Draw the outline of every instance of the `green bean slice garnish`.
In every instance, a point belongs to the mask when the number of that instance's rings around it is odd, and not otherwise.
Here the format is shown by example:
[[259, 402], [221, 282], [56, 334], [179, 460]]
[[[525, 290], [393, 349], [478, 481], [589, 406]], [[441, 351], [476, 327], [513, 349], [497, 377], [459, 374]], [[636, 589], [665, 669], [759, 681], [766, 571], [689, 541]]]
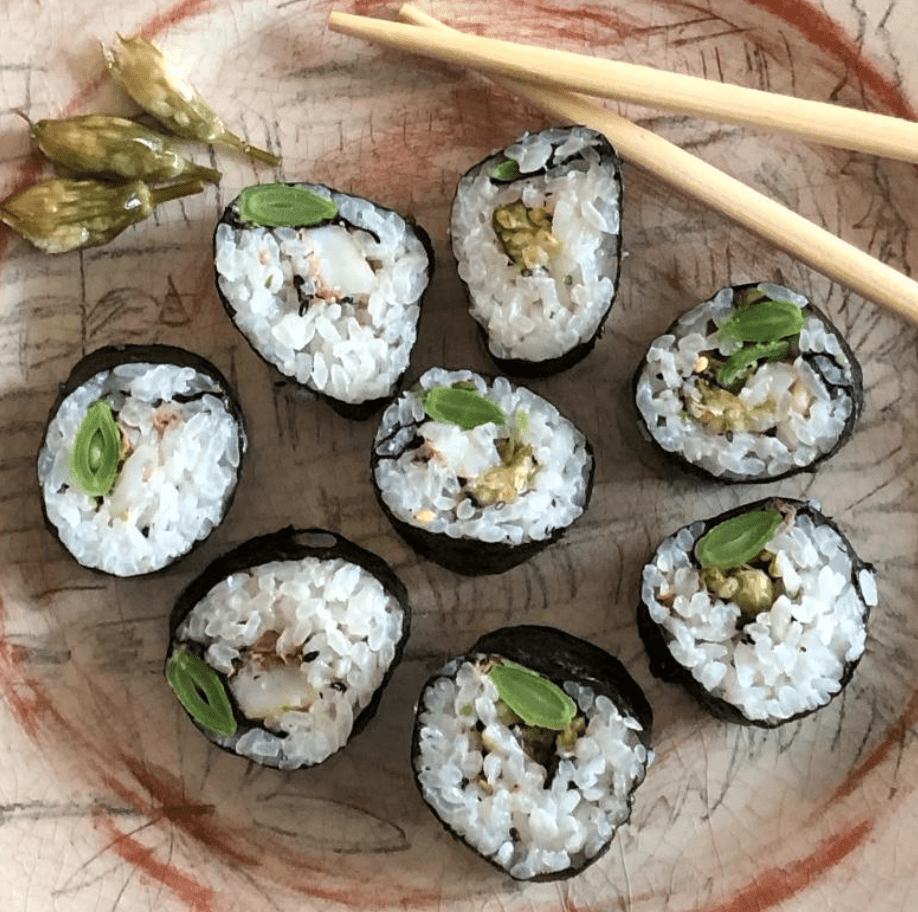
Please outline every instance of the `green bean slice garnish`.
[[178, 648], [167, 662], [166, 677], [177, 697], [187, 711], [201, 726], [220, 735], [231, 736], [237, 732], [237, 723], [221, 679], [211, 666], [186, 648]]
[[786, 357], [790, 349], [790, 343], [786, 340], [780, 340], [775, 342], [763, 343], [755, 343], [743, 346], [732, 355], [728, 359], [718, 370], [716, 375], [717, 381], [721, 386], [731, 387], [751, 368], [763, 358], [769, 361], [776, 361]]
[[457, 425], [464, 430], [470, 430], [487, 423], [493, 423], [499, 426], [505, 425], [506, 417], [498, 405], [480, 394], [477, 390], [459, 386], [436, 386], [423, 392], [420, 397], [422, 406], [428, 416], [436, 421]]
[[559, 731], [565, 729], [577, 715], [577, 707], [572, 698], [553, 682], [532, 670], [513, 662], [505, 661], [491, 668], [488, 674], [497, 688], [499, 698], [526, 724]]
[[110, 492], [118, 475], [121, 443], [121, 434], [114, 417], [111, 405], [106, 400], [98, 400], [88, 410], [77, 432], [71, 456], [71, 474], [77, 485], [86, 493], [92, 496], [103, 496]]
[[338, 213], [338, 207], [334, 202], [304, 188], [282, 183], [252, 185], [241, 192], [237, 201], [240, 217], [244, 222], [266, 227], [306, 227], [316, 225], [334, 218]]
[[706, 568], [729, 569], [741, 566], [759, 554], [767, 545], [782, 520], [780, 511], [773, 509], [751, 511], [721, 522], [699, 539], [695, 547], [695, 554], [701, 566]]
[[794, 336], [801, 331], [806, 322], [806, 318], [801, 308], [792, 302], [770, 299], [737, 308], [719, 328], [717, 335], [719, 340], [732, 339], [741, 342], [771, 342]]
[[500, 181], [512, 181], [520, 176], [520, 170], [518, 162], [512, 159], [508, 159], [496, 165], [489, 170], [488, 175], [491, 178]]

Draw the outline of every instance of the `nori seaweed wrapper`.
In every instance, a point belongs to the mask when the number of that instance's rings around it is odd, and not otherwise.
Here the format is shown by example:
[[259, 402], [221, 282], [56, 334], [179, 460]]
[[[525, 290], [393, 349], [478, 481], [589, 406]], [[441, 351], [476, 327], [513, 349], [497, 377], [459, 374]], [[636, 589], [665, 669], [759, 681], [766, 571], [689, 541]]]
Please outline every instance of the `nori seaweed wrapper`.
[[[845, 393], [850, 396], [852, 408], [834, 445], [805, 465], [797, 465], [775, 474], [764, 473], [756, 475], [739, 474], [728, 470], [718, 475], [688, 458], [681, 451], [665, 449], [656, 439], [636, 403], [639, 383], [647, 365], [647, 355], [643, 357], [632, 379], [632, 399], [641, 436], [650, 442], [654, 449], [669, 461], [690, 474], [727, 483], [766, 483], [784, 479], [802, 472], [815, 472], [821, 464], [834, 455], [851, 437], [864, 406], [863, 376], [861, 367], [854, 352], [842, 334], [823, 311], [808, 300], [802, 310], [805, 315], [817, 317], [827, 332], [837, 338], [842, 356], [846, 360], [851, 376], [845, 378], [841, 363], [837, 357], [824, 352], [800, 352], [802, 358], [822, 380], [831, 394]], [[734, 303], [761, 286], [780, 287], [767, 283], [744, 283], [725, 287], [695, 308], [691, 308], [674, 320], [662, 335], [679, 335], [679, 322], [687, 314], [711, 301], [724, 290], [732, 290]]]
[[[621, 223], [624, 194], [621, 158], [606, 138], [589, 127], [579, 126], [549, 128], [532, 134], [526, 133], [519, 141], [531, 136], [544, 137], [553, 147], [552, 157], [562, 147], [575, 130], [588, 131], [595, 139], [601, 162], [615, 164], [614, 194], [618, 202], [619, 224], [613, 242], [616, 262], [612, 295], [605, 304], [601, 317], [593, 334], [557, 356], [534, 360], [522, 357], [511, 357], [498, 355], [492, 346], [486, 321], [481, 317], [472, 314], [477, 324], [480, 336], [490, 356], [500, 371], [511, 376], [526, 378], [543, 378], [568, 369], [586, 357], [592, 350], [600, 337], [618, 292], [623, 257]], [[548, 174], [564, 173], [582, 161], [574, 154], [560, 163], [551, 163], [509, 179], [492, 176], [491, 181], [496, 184], [523, 183], [532, 178]], [[505, 149], [493, 152], [467, 170], [460, 179], [460, 183], [473, 179], [484, 171], [493, 169], [506, 161]], [[474, 297], [468, 283], [463, 281], [469, 305], [474, 304]], [[457, 241], [453, 235], [452, 246], [454, 257], [458, 264]]]
[[[608, 697], [623, 717], [631, 717], [641, 724], [641, 731], [635, 733], [645, 748], [650, 752], [653, 722], [653, 711], [642, 690], [620, 661], [598, 646], [553, 627], [542, 625], [521, 625], [501, 628], [481, 636], [465, 654], [452, 660], [427, 679], [420, 692], [423, 696], [440, 678], [453, 676], [463, 661], [473, 661], [481, 655], [495, 655], [530, 669], [561, 687], [567, 680], [591, 688], [595, 694]], [[524, 878], [528, 882], [550, 882], [565, 879], [580, 873], [607, 853], [617, 831], [617, 827], [604, 846], [592, 856], [563, 870]], [[413, 730], [411, 754], [415, 785], [424, 799], [423, 789], [419, 780], [420, 739], [423, 728], [419, 699]], [[503, 873], [509, 873], [500, 863], [482, 854], [447, 823], [431, 808], [432, 812], [451, 836]], [[627, 824], [639, 781], [627, 796], [629, 815], [618, 826]]]
[[[169, 625], [169, 646], [164, 665], [164, 672], [176, 647], [180, 644], [202, 659], [204, 650], [195, 640], [177, 641], [177, 631], [190, 612], [214, 587], [233, 574], [242, 573], [271, 562], [299, 561], [308, 558], [329, 561], [340, 559], [359, 566], [377, 579], [389, 595], [395, 598], [402, 611], [401, 635], [395, 649], [394, 657], [368, 704], [356, 715], [347, 742], [364, 730], [377, 713], [383, 692], [402, 657], [411, 628], [411, 611], [407, 589], [388, 564], [377, 555], [357, 545], [338, 533], [319, 528], [299, 529], [289, 526], [277, 531], [249, 539], [215, 560], [180, 593], [170, 614]], [[250, 721], [242, 712], [228, 687], [224, 687], [238, 725], [237, 739], [247, 731], [266, 727]], [[186, 711], [191, 722], [214, 744], [234, 756], [240, 756], [231, 745], [219, 743], [212, 732], [200, 724]], [[271, 762], [263, 761], [263, 765], [271, 766]], [[225, 683], [224, 676], [216, 672]]]
[[[503, 542], [488, 542], [467, 536], [455, 538], [443, 533], [433, 533], [422, 527], [408, 522], [394, 514], [385, 501], [376, 476], [376, 468], [384, 458], [397, 458], [404, 450], [394, 455], [381, 455], [380, 447], [406, 427], [398, 424], [387, 438], [375, 440], [371, 453], [370, 467], [373, 489], [380, 508], [395, 530], [415, 552], [449, 570], [467, 576], [480, 576], [501, 574], [527, 561], [552, 544], [560, 540], [570, 526], [556, 528], [544, 539], [523, 541], [519, 544]], [[590, 463], [581, 516], [589, 506], [595, 473], [595, 459], [591, 443], [584, 436], [584, 447]], [[490, 385], [494, 377], [478, 373]], [[420, 423], [429, 419], [425, 416]]]
[[[646, 603], [642, 600], [637, 609], [637, 623], [639, 632], [649, 659], [650, 672], [658, 679], [683, 686], [700, 704], [718, 718], [732, 723], [771, 729], [807, 716], [822, 709], [845, 689], [862, 657], [845, 662], [838, 692], [822, 705], [800, 712], [779, 720], [750, 719], [739, 707], [713, 694], [694, 678], [691, 671], [673, 657], [668, 645], [670, 635], [652, 619]], [[811, 502], [790, 498], [767, 498], [731, 509], [715, 517], [705, 520], [703, 528], [696, 537], [696, 543], [706, 532], [725, 521], [746, 513], [770, 508], [791, 510], [809, 517], [817, 527], [826, 525], [838, 535], [851, 562], [851, 582], [864, 607], [863, 622], [866, 629], [872, 605], [865, 598], [859, 578], [861, 571], [874, 571], [873, 565], [859, 558], [849, 541], [835, 522], [825, 515]], [[692, 553], [693, 564], [698, 567], [698, 561]]]
[[[214, 381], [220, 390], [219, 398], [229, 414], [233, 417], [238, 427], [239, 461], [236, 472], [236, 482], [229, 491], [219, 521], [208, 534], [193, 542], [184, 553], [175, 557], [162, 567], [136, 576], [149, 576], [161, 573], [199, 547], [223, 520], [232, 505], [241, 475], [248, 445], [248, 438], [243, 413], [235, 392], [221, 371], [212, 363], [200, 355], [176, 346], [153, 343], [149, 344], [126, 344], [105, 346], [88, 353], [76, 363], [65, 381], [59, 385], [58, 394], [50, 410], [43, 432], [39, 453], [43, 450], [49, 427], [64, 400], [98, 374], [126, 364], [165, 364], [191, 368]], [[41, 507], [45, 525], [64, 547], [57, 529], [48, 517], [45, 501], [42, 496]], [[93, 572], [112, 575], [97, 567], [86, 567]]]
[[[339, 399], [308, 384], [302, 384], [293, 376], [283, 373], [271, 357], [260, 349], [247, 334], [239, 330], [257, 356], [285, 379], [278, 386], [289, 386], [294, 393], [307, 398], [317, 398], [325, 402], [338, 414], [350, 420], [365, 420], [370, 418], [395, 396], [403, 383], [408, 367], [394, 380], [387, 395], [358, 402], [351, 402]], [[332, 194], [340, 194], [361, 199], [382, 213], [394, 213], [404, 220], [408, 229], [422, 245], [427, 257], [426, 286], [418, 302], [421, 313], [435, 264], [433, 244], [427, 231], [412, 218], [364, 198], [348, 194], [324, 184], [287, 181], [287, 186], [310, 188], [320, 188]], [[214, 230], [213, 247], [216, 258], [217, 230], [221, 224], [227, 224], [236, 229], [258, 227], [241, 220], [236, 198], [226, 206]], [[305, 227], [316, 228], [326, 225], [338, 225], [348, 228], [353, 228], [373, 234], [370, 230], [345, 218], [339, 213], [335, 217], [311, 224]], [[215, 284], [219, 298], [227, 314], [237, 328], [236, 309], [227, 298], [220, 285], [220, 275], [215, 270]]]

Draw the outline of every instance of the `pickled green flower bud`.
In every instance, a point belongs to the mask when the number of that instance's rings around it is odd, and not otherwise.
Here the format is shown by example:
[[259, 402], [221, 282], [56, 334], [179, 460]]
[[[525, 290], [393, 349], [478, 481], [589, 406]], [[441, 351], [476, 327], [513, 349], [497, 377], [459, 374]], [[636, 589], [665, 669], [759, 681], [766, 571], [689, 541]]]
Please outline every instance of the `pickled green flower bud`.
[[220, 172], [194, 163], [183, 157], [174, 143], [163, 135], [131, 120], [102, 114], [88, 114], [60, 120], [46, 119], [30, 124], [30, 130], [43, 154], [55, 163], [74, 172], [128, 180], [139, 179], [149, 184], [161, 183], [182, 177], [216, 183], [220, 181]]
[[159, 203], [201, 192], [205, 189], [200, 181], [190, 181], [152, 189], [140, 180], [118, 185], [92, 180], [77, 180], [54, 178], [37, 184], [0, 202], [0, 220], [36, 246], [49, 253], [61, 253], [82, 247], [104, 244], [128, 227], [148, 217]]
[[220, 119], [186, 80], [174, 70], [171, 64], [158, 48], [140, 35], [128, 38], [119, 35], [120, 47], [114, 49], [103, 46], [103, 55], [109, 72], [139, 106], [181, 137], [207, 143], [224, 143], [239, 149], [254, 159], [276, 166], [280, 160], [271, 153], [253, 146], [228, 130]]

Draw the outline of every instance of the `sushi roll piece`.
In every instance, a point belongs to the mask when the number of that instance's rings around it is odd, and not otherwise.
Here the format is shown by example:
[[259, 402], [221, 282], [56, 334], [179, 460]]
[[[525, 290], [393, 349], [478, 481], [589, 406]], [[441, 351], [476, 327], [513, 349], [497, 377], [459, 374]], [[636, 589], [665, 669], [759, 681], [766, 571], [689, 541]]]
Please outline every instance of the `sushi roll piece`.
[[587, 355], [594, 346], [617, 293], [621, 261], [621, 228], [622, 183], [620, 159], [605, 137], [590, 128], [574, 126], [527, 133], [506, 148], [491, 154], [460, 179], [452, 208], [450, 232], [459, 274], [467, 288], [471, 313], [485, 337], [489, 351], [502, 371], [517, 376], [543, 376], [568, 368]]
[[433, 270], [433, 252], [427, 233], [394, 211], [316, 183], [276, 183], [246, 187], [225, 210], [215, 230], [214, 245], [217, 289], [227, 312], [256, 353], [286, 377], [327, 401], [339, 414], [356, 419], [366, 419], [395, 394], [406, 371], [416, 338], [422, 298]]
[[329, 530], [288, 528], [247, 541], [212, 563], [177, 599], [170, 620], [170, 642], [165, 667], [166, 679], [197, 728], [221, 749], [268, 767], [289, 770], [314, 766], [327, 759], [367, 726], [377, 711], [384, 688], [401, 658], [410, 628], [410, 611], [406, 589], [382, 559]]
[[618, 828], [629, 820], [636, 791], [654, 757], [650, 745], [653, 716], [644, 694], [619, 661], [600, 648], [554, 628], [542, 626], [506, 627], [481, 637], [467, 654], [449, 661], [425, 683], [418, 704], [412, 742], [413, 772], [421, 796], [446, 829], [494, 866], [518, 880], [544, 881], [565, 878], [579, 873], [606, 853]]
[[839, 331], [804, 297], [781, 285], [760, 283], [725, 287], [707, 301], [684, 314], [665, 333], [653, 341], [635, 376], [635, 400], [642, 432], [666, 455], [690, 470], [729, 482], [768, 482], [812, 469], [836, 452], [851, 436], [864, 401], [862, 374], [857, 359]]
[[590, 498], [594, 468], [592, 450], [583, 434], [549, 402], [500, 376], [492, 381], [467, 370], [432, 368], [385, 410], [374, 441], [371, 464], [374, 487], [381, 508], [404, 539], [420, 554], [451, 570], [468, 575], [500, 573], [524, 561], [554, 541], [586, 510]]
[[241, 409], [228, 383], [215, 366], [194, 353], [167, 345], [128, 345], [103, 347], [84, 357], [72, 370], [52, 409], [36, 463], [46, 524], [82, 566], [120, 577], [141, 575], [163, 569], [205, 539], [224, 517], [234, 496], [248, 442]]
[[861, 560], [835, 523], [821, 513], [816, 502], [771, 498], [743, 506], [710, 520], [693, 522], [664, 540], [643, 570], [641, 605], [638, 610], [638, 627], [656, 677], [682, 684], [717, 717], [731, 722], [772, 728], [807, 715], [825, 706], [846, 686], [864, 652], [870, 611], [878, 603], [875, 568]]

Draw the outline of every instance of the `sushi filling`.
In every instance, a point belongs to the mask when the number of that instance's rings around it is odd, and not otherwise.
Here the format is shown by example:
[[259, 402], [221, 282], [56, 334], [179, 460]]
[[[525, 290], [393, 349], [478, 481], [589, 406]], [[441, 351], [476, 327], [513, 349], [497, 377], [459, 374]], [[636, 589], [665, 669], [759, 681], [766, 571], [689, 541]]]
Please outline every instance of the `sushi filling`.
[[370, 702], [394, 660], [403, 629], [404, 612], [398, 602], [370, 572], [343, 559], [325, 560], [310, 557], [295, 561], [276, 561], [234, 574], [212, 588], [177, 629], [176, 646], [195, 645], [206, 662], [225, 679], [228, 690], [246, 723], [235, 736], [210, 735], [218, 744], [254, 761], [287, 770], [319, 763], [346, 744], [358, 715]]
[[[374, 473], [383, 500], [396, 518], [432, 533], [514, 544], [549, 539], [555, 530], [568, 526], [584, 511], [593, 461], [582, 434], [549, 403], [524, 388], [512, 386], [507, 380], [498, 377], [490, 387], [484, 379], [470, 372], [433, 369], [423, 375], [416, 389], [402, 395], [384, 414], [374, 447], [379, 458]], [[458, 425], [429, 418], [423, 406], [424, 392], [432, 388], [458, 386], [473, 389], [497, 407], [504, 423], [487, 422], [467, 430]]]
[[[66, 547], [82, 565], [120, 576], [129, 576], [159, 570], [207, 535], [220, 521], [237, 480], [245, 438], [216, 381], [190, 367], [167, 364], [126, 363], [111, 370], [102, 371], [65, 398], [50, 423], [38, 465], [48, 518]], [[103, 495], [87, 493], [75, 479], [71, 463], [79, 429], [92, 405], [99, 402], [108, 403], [120, 437], [120, 457], [113, 487]]]
[[[492, 353], [498, 357], [540, 361], [558, 357], [595, 335], [615, 296], [619, 262], [619, 170], [602, 136], [588, 129], [577, 127], [526, 136], [488, 160], [460, 181], [451, 216], [451, 233], [460, 276], [469, 288], [472, 316], [486, 329]], [[519, 176], [511, 181], [494, 180], [492, 174], [510, 162]]]
[[773, 724], [822, 707], [841, 689], [846, 668], [865, 652], [866, 614], [877, 602], [875, 574], [869, 569], [855, 566], [845, 541], [830, 525], [818, 523], [806, 513], [788, 508], [784, 519], [760, 553], [740, 567], [726, 571], [699, 567], [693, 552], [706, 527], [699, 521], [665, 540], [643, 572], [642, 598], [652, 620], [660, 627], [672, 656], [708, 693], [738, 708], [747, 719]]
[[[649, 433], [665, 451], [682, 455], [689, 462], [715, 476], [735, 480], [768, 479], [806, 467], [836, 449], [857, 411], [855, 371], [839, 337], [815, 314], [804, 313], [805, 321], [798, 335], [756, 348], [722, 336], [720, 329], [734, 311], [734, 290], [726, 287], [710, 300], [682, 316], [673, 330], [657, 338], [650, 347], [636, 385], [636, 404]], [[761, 284], [751, 293], [807, 307], [807, 300], [783, 287]], [[727, 366], [746, 356], [747, 366], [734, 373]]]
[[349, 404], [391, 396], [398, 379], [407, 370], [420, 312], [420, 299], [429, 281], [430, 260], [419, 238], [401, 216], [362, 199], [304, 183], [311, 192], [335, 202], [340, 216], [335, 223], [308, 227], [263, 227], [240, 222], [234, 204], [215, 232], [215, 256], [219, 288], [234, 313], [234, 321], [256, 350], [283, 374], [320, 393]]
[[576, 706], [574, 719], [559, 731], [524, 723], [498, 695], [498, 688], [488, 672], [502, 660], [498, 656], [481, 655], [449, 663], [422, 696], [419, 717], [420, 734], [415, 768], [423, 796], [443, 822], [479, 852], [519, 880], [581, 867], [605, 848], [630, 813], [634, 789], [643, 781], [651, 756], [640, 740], [641, 724], [634, 718], [622, 715], [610, 698], [570, 680], [562, 688]]

